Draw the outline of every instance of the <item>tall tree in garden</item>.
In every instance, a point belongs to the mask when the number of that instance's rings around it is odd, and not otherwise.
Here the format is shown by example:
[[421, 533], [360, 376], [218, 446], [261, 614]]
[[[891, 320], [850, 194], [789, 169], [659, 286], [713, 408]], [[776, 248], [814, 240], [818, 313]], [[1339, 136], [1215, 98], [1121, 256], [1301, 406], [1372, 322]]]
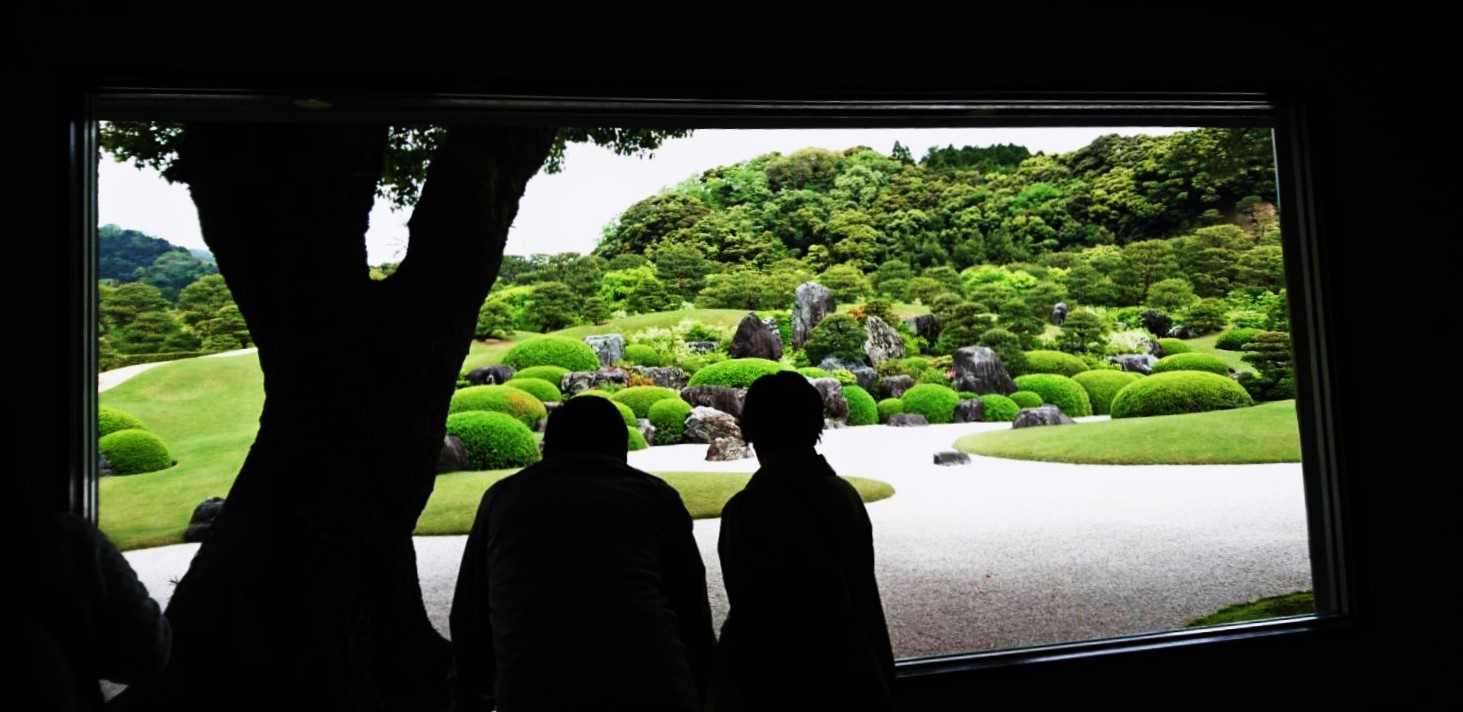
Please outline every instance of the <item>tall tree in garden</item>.
[[[431, 492], [447, 409], [484, 298], [495, 279], [510, 225], [527, 182], [542, 167], [557, 169], [566, 141], [589, 140], [625, 153], [651, 149], [672, 132], [464, 126], [405, 129], [366, 125], [189, 123], [110, 125], [101, 138], [113, 155], [162, 168], [167, 179], [188, 184], [204, 235], [258, 348], [267, 391], [259, 432], [211, 532], [175, 590], [167, 612], [175, 638], [169, 666], [158, 679], [129, 688], [117, 701], [123, 709], [192, 710], [204, 699], [212, 709], [262, 709], [282, 702], [299, 709], [443, 709], [451, 650], [426, 618], [410, 533]], [[401, 205], [413, 203], [408, 251], [394, 275], [371, 280], [363, 235], [378, 191]]]

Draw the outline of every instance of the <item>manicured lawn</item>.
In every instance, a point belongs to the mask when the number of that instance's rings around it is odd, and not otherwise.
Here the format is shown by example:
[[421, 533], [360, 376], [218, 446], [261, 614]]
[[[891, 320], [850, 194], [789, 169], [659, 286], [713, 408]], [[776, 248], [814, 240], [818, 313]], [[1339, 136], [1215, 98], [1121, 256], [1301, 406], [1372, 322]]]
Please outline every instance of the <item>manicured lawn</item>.
[[1215, 344], [1220, 334], [1216, 333], [1194, 339], [1184, 340], [1194, 352], [1212, 354], [1222, 359], [1228, 367], [1237, 371], [1254, 373], [1255, 369], [1249, 364], [1242, 361], [1243, 352], [1216, 349]]
[[549, 333], [552, 335], [577, 338], [595, 334], [618, 333], [627, 336], [634, 332], [654, 327], [668, 328], [678, 325], [681, 321], [689, 319], [709, 326], [733, 329], [746, 314], [748, 310], [730, 309], [687, 309], [636, 315], [614, 320], [601, 325], [588, 325], [572, 327]]
[[1092, 464], [1221, 464], [1299, 462], [1300, 448], [1294, 400], [1285, 400], [1244, 408], [1203, 413], [1123, 419], [1073, 425], [1040, 427], [968, 435], [957, 440], [955, 448], [968, 453], [1013, 459]]
[[1189, 622], [1185, 627], [1196, 627], [1225, 624], [1313, 613], [1315, 609], [1314, 594], [1310, 591], [1291, 593], [1228, 606], [1214, 613]]
[[[902, 320], [916, 316], [930, 313], [930, 309], [926, 306], [918, 304], [898, 303], [892, 303], [891, 306], [897, 317]], [[839, 304], [837, 308], [837, 312], [845, 313], [850, 311], [863, 302], [854, 302], [850, 303]]]

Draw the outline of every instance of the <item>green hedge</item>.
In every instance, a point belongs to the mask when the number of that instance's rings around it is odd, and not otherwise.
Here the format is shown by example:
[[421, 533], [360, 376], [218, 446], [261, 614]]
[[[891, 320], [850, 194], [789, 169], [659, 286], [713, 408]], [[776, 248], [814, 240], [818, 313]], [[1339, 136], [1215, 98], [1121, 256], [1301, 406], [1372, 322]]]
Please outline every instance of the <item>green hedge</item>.
[[517, 369], [546, 365], [558, 366], [573, 371], [596, 371], [600, 366], [599, 359], [593, 349], [581, 341], [569, 338], [548, 336], [532, 339], [514, 346], [504, 355], [502, 362]]
[[677, 398], [657, 401], [650, 408], [648, 418], [656, 429], [654, 436], [656, 445], [668, 445], [679, 444], [683, 438], [685, 418], [692, 412], [692, 406], [681, 399]]
[[760, 358], [743, 358], [728, 360], [709, 365], [699, 370], [689, 379], [688, 386], [710, 385], [740, 388], [749, 387], [758, 377], [789, 369], [780, 363]]
[[138, 418], [122, 410], [107, 406], [102, 405], [98, 407], [97, 418], [97, 434], [99, 438], [104, 437], [118, 431], [133, 429], [145, 431], [149, 430]]
[[842, 392], [849, 408], [848, 425], [853, 426], [859, 426], [877, 424], [878, 420], [878, 410], [876, 401], [866, 390], [856, 385], [843, 385]]
[[1183, 353], [1167, 356], [1158, 360], [1151, 368], [1153, 374], [1177, 371], [1204, 371], [1227, 377], [1229, 369], [1225, 361], [1216, 355], [1201, 353]]
[[219, 352], [207, 350], [192, 350], [188, 351], [180, 351], [138, 354], [115, 354], [107, 356], [99, 366], [102, 371], [149, 363], [157, 363], [205, 356]]
[[531, 429], [540, 421], [547, 417], [547, 411], [542, 402], [525, 391], [503, 385], [484, 385], [465, 388], [455, 392], [449, 406], [449, 414], [473, 411], [505, 413], [515, 418]]
[[878, 401], [876, 405], [878, 418], [878, 423], [886, 423], [892, 415], [905, 412], [902, 399], [896, 398], [889, 398]]
[[1063, 413], [1073, 418], [1092, 415], [1092, 407], [1087, 392], [1071, 378], [1055, 374], [1030, 374], [1017, 377], [1014, 381], [1019, 390], [1028, 390], [1037, 393], [1045, 403], [1056, 405]]
[[1094, 415], [1104, 415], [1110, 413], [1113, 399], [1120, 390], [1133, 382], [1142, 378], [1142, 374], [1113, 370], [1091, 370], [1072, 377], [1088, 393]]
[[1222, 350], [1237, 351], [1244, 351], [1244, 345], [1253, 340], [1254, 336], [1265, 330], [1253, 328], [1235, 328], [1220, 334], [1215, 341], [1215, 347]]
[[661, 353], [652, 347], [644, 344], [631, 344], [625, 347], [623, 359], [626, 363], [637, 365], [654, 367], [666, 365], [666, 359]]
[[959, 397], [954, 390], [946, 386], [931, 384], [919, 384], [906, 391], [902, 397], [904, 412], [919, 414], [932, 424], [953, 422], [954, 411], [959, 402]]
[[1251, 406], [1254, 402], [1243, 387], [1228, 377], [1202, 371], [1177, 371], [1165, 373], [1159, 373], [1139, 379], [1120, 390], [1112, 401], [1112, 418], [1142, 417], [1211, 411]]
[[679, 392], [672, 389], [656, 386], [636, 386], [623, 389], [613, 394], [611, 399], [629, 406], [636, 416], [641, 418], [648, 417], [649, 408], [656, 402], [668, 399], [679, 398]]
[[1041, 395], [1035, 392], [1027, 390], [1019, 390], [1007, 396], [1020, 408], [1032, 408], [1042, 406], [1044, 401]]
[[1009, 422], [1013, 421], [1023, 406], [1019, 405], [1013, 398], [994, 393], [980, 396], [980, 400], [984, 403], [983, 422]]
[[544, 403], [553, 402], [561, 402], [563, 398], [562, 393], [556, 385], [540, 378], [519, 378], [515, 377], [503, 384], [507, 387], [518, 389], [528, 393]]
[[1164, 337], [1156, 340], [1165, 356], [1170, 355], [1184, 353], [1189, 353], [1193, 350], [1187, 343], [1180, 339]]
[[536, 437], [529, 427], [513, 417], [504, 413], [483, 411], [468, 411], [449, 414], [446, 424], [446, 434], [458, 437], [462, 442], [467, 453], [470, 466], [476, 470], [487, 470], [526, 466], [537, 462], [541, 457]]
[[636, 426], [626, 426], [627, 434], [627, 450], [634, 451], [647, 449], [649, 446]]
[[803, 367], [795, 370], [800, 374], [811, 379], [830, 378], [834, 377], [832, 373], [817, 367]]
[[136, 429], [126, 429], [111, 433], [99, 440], [98, 447], [101, 453], [105, 455], [110, 463], [114, 474], [119, 475], [128, 475], [152, 472], [168, 468], [172, 465], [171, 455], [165, 442], [158, 436], [148, 431]]
[[1026, 362], [1024, 374], [1056, 374], [1070, 377], [1078, 373], [1089, 370], [1087, 364], [1079, 357], [1059, 351], [1047, 350], [1034, 350], [1025, 352]]
[[547, 381], [557, 387], [562, 383], [564, 375], [571, 372], [567, 369], [559, 366], [545, 365], [530, 367], [516, 371], [510, 380], [521, 378], [535, 378]]

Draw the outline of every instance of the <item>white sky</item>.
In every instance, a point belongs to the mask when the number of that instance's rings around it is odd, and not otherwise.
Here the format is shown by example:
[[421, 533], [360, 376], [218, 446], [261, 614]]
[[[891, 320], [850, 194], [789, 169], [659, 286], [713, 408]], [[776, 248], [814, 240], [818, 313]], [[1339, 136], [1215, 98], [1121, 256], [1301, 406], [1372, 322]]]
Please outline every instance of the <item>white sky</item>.
[[[897, 139], [918, 160], [930, 146], [986, 146], [1005, 143], [1024, 145], [1033, 152], [1060, 153], [1078, 149], [1099, 136], [1112, 133], [1161, 135], [1183, 129], [1168, 127], [1085, 128], [819, 129], [788, 129], [698, 130], [689, 138], [668, 140], [650, 159], [617, 156], [605, 148], [573, 143], [566, 151], [565, 171], [555, 175], [539, 174], [529, 183], [506, 247], [507, 254], [588, 252], [595, 247], [605, 225], [634, 203], [712, 167], [735, 164], [772, 151], [787, 153], [811, 146], [839, 150], [862, 144], [887, 154]], [[166, 183], [154, 170], [133, 168], [103, 155], [99, 168], [98, 193], [99, 222], [141, 231], [185, 247], [206, 248], [186, 186]], [[406, 213], [393, 213], [383, 201], [378, 201], [371, 215], [371, 225], [366, 237], [370, 264], [401, 260], [407, 246]]]

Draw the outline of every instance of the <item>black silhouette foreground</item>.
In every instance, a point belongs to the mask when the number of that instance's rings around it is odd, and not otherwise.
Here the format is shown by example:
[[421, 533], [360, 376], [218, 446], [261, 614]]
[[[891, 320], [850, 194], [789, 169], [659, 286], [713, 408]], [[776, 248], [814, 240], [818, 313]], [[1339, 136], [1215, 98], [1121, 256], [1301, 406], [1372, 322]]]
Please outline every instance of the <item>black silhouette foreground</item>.
[[707, 708], [716, 712], [751, 710], [893, 710], [893, 657], [875, 575], [871, 524], [859, 495], [814, 449], [824, 425], [821, 395], [801, 374], [785, 372], [761, 377], [749, 388], [741, 417], [742, 433], [754, 447], [761, 466], [744, 490], [733, 496], [722, 511], [719, 551], [730, 608], [717, 651]]
[[450, 618], [455, 657], [453, 685], [457, 710], [585, 710], [701, 710], [714, 640], [702, 561], [692, 533], [692, 521], [677, 492], [661, 480], [626, 464], [627, 433], [617, 409], [602, 398], [577, 398], [553, 412], [545, 435], [544, 460], [496, 483], [484, 495], [464, 552]]

